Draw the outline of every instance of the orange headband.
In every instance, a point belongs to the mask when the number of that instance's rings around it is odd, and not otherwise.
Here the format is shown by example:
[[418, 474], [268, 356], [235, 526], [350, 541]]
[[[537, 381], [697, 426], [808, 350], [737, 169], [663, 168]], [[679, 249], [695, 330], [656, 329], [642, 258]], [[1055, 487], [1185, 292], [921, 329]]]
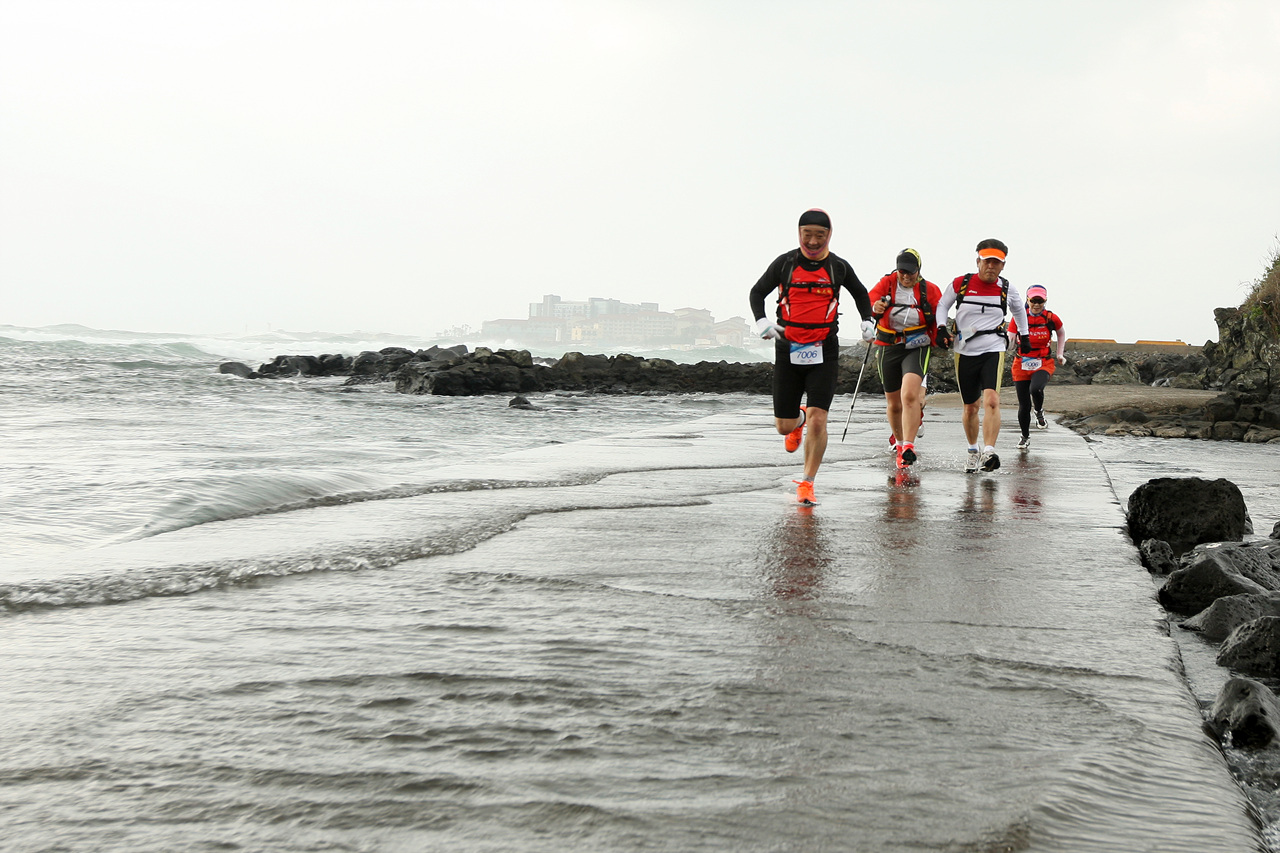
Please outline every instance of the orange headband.
[[991, 258], [1004, 262], [1006, 258], [1006, 253], [996, 248], [985, 248], [978, 251], [978, 256], [979, 260]]

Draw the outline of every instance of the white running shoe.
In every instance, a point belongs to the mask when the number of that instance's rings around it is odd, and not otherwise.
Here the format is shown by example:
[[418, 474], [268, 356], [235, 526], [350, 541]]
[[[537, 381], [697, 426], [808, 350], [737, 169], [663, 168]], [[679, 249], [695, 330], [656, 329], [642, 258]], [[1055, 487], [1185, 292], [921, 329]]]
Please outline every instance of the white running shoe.
[[1047, 422], [1042, 409], [1035, 409], [1033, 413], [1035, 418], [1037, 428], [1042, 429], [1047, 429]]
[[997, 454], [992, 450], [988, 451], [984, 451], [981, 456], [981, 466], [984, 471], [993, 471], [999, 468], [1001, 463]]
[[980, 455], [979, 451], [975, 449], [968, 450], [965, 471], [969, 473], [978, 472], [980, 460]]
[[1017, 446], [1020, 451], [1025, 452], [1029, 450], [1030, 446], [1030, 439], [1029, 435], [1025, 435], [1020, 438]]

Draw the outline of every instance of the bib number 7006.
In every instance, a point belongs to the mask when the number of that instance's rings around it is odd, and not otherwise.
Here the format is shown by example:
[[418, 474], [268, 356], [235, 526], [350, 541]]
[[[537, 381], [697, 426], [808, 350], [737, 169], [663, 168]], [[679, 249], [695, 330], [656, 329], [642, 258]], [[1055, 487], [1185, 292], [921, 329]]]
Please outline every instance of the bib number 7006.
[[821, 342], [804, 344], [792, 342], [790, 346], [790, 360], [792, 364], [803, 366], [811, 366], [823, 364], [823, 355]]

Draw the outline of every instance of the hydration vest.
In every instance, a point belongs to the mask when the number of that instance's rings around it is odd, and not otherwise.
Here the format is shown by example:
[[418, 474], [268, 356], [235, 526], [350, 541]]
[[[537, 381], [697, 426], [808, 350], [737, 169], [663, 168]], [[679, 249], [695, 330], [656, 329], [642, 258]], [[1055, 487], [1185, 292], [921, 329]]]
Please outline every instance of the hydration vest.
[[[929, 305], [927, 297], [927, 281], [922, 277], [918, 284], [917, 303], [897, 303], [890, 301], [876, 329], [877, 341], [886, 344], [890, 344], [902, 341], [902, 335], [894, 330], [891, 326], [885, 324], [884, 319], [890, 315], [893, 309], [898, 307], [919, 309], [925, 326], [931, 329], [936, 328], [936, 318], [933, 307]], [[895, 296], [898, 289], [895, 282], [892, 292]]]
[[778, 320], [785, 330], [785, 339], [798, 343], [815, 343], [826, 339], [837, 322], [839, 289], [827, 261], [817, 271], [808, 271], [791, 259], [784, 267], [778, 302]]
[[1062, 325], [1057, 315], [1046, 309], [1038, 315], [1027, 312], [1027, 318], [1028, 328], [1024, 334], [1030, 340], [1031, 352], [1023, 357], [1046, 359], [1050, 354], [1050, 342], [1053, 332]]
[[[1007, 298], [1009, 283], [1004, 277], [1000, 276], [1001, 287], [1000, 300], [999, 304], [971, 299], [971, 304], [982, 306], [983, 313], [987, 307], [999, 307], [1002, 322], [995, 328], [976, 331], [969, 335], [969, 339], [986, 334], [996, 334], [1008, 341], [1006, 324], [1003, 320], [1007, 313]], [[961, 287], [957, 294], [955, 304], [958, 318], [958, 309], [965, 301], [973, 274], [969, 273], [964, 276]]]

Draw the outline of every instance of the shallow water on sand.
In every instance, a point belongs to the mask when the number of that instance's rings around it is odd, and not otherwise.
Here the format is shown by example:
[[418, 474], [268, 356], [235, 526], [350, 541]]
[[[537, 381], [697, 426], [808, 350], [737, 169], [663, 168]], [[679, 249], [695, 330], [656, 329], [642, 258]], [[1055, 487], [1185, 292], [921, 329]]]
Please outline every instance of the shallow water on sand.
[[[1219, 750], [1205, 737], [1147, 576], [1120, 530], [1127, 478], [1098, 463], [1111, 452], [1054, 426], [994, 475], [964, 475], [955, 415], [931, 412], [916, 480], [895, 481], [883, 451], [882, 409], [860, 400], [848, 441], [831, 443], [815, 510], [798, 509], [791, 496], [798, 458], [783, 453], [762, 398], [538, 399], [542, 412], [515, 414], [501, 400], [428, 401], [365, 388], [209, 379], [184, 355], [170, 374], [100, 371], [105, 401], [93, 414], [104, 445], [85, 447], [94, 424], [72, 420], [60, 451], [39, 442], [21, 416], [0, 426], [25, 442], [26, 502], [44, 509], [14, 523], [26, 545], [0, 562], [0, 637], [7, 665], [0, 670], [0, 837], [6, 850], [498, 851], [503, 850], [1253, 850], [1262, 842]], [[1170, 441], [1156, 448], [1175, 470], [1183, 448], [1203, 462], [1212, 446]], [[243, 487], [255, 472], [284, 488], [265, 501]], [[148, 490], [160, 479], [172, 490], [167, 503]], [[128, 398], [132, 384], [148, 388], [149, 401]]]

